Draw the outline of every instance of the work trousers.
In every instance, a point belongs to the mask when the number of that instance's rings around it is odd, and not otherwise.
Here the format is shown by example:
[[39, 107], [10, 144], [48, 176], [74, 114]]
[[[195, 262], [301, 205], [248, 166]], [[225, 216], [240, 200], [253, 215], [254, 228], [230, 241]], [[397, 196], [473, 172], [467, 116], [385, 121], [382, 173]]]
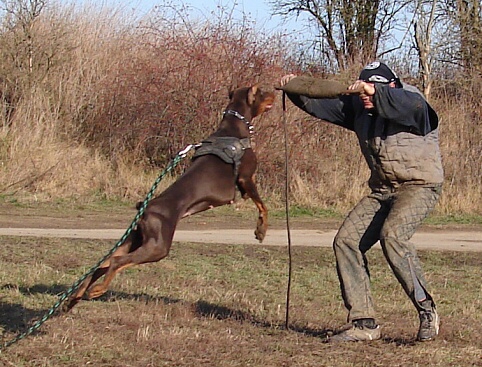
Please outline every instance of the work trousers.
[[441, 195], [441, 185], [430, 187], [415, 185], [406, 185], [392, 193], [384, 194], [373, 192], [362, 199], [348, 215], [341, 226], [335, 238], [333, 247], [335, 252], [337, 269], [344, 303], [349, 312], [348, 317], [349, 322], [363, 318], [375, 318], [375, 312], [370, 287], [370, 278], [367, 259], [365, 253], [375, 244], [380, 241], [383, 253], [396, 277], [415, 306], [419, 311], [423, 309], [421, 302], [426, 299], [434, 301], [428, 292], [421, 265], [414, 246], [410, 241], [416, 229], [433, 209]]

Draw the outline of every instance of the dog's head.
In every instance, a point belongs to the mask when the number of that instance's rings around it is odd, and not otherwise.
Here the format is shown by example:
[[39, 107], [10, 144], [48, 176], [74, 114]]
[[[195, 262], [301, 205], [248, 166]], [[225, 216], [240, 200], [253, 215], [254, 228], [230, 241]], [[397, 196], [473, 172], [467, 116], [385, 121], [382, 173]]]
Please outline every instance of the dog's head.
[[230, 102], [228, 107], [234, 109], [249, 119], [252, 119], [271, 109], [274, 103], [275, 95], [273, 92], [268, 92], [262, 91], [258, 84], [249, 87], [237, 88], [229, 93]]

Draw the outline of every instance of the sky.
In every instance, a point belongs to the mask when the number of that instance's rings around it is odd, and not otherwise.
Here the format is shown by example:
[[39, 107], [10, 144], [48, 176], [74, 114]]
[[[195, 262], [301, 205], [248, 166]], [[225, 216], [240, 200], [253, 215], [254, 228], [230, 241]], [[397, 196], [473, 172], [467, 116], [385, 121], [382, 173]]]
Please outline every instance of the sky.
[[254, 20], [258, 26], [270, 31], [298, 31], [304, 28], [301, 20], [292, 20], [287, 22], [279, 15], [272, 16], [273, 10], [267, 0], [119, 0], [114, 3], [121, 4], [123, 3], [141, 13], [148, 13], [154, 6], [168, 2], [172, 5], [181, 7], [184, 5], [192, 8], [195, 13], [200, 14], [201, 18], [209, 18], [210, 13], [220, 7], [232, 13], [235, 19], [241, 19], [244, 15], [248, 15]]

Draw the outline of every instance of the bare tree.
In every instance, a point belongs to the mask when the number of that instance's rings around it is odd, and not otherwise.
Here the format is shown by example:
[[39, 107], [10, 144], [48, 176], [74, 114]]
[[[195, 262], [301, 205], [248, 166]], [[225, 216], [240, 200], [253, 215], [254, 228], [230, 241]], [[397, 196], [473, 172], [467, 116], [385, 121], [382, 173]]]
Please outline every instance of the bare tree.
[[23, 67], [22, 64], [26, 62], [26, 67], [29, 73], [32, 73], [34, 61], [34, 50], [33, 29], [35, 21], [40, 15], [46, 4], [46, 0], [1, 0], [2, 8], [5, 15], [3, 29], [14, 34], [17, 45], [19, 51], [23, 50], [25, 53], [25, 61], [20, 57], [15, 59], [17, 66]]
[[411, 0], [284, 0], [280, 1], [270, 1], [275, 14], [283, 16], [287, 18], [299, 16], [303, 13], [308, 15], [309, 20], [316, 25], [318, 36], [318, 48], [326, 57], [335, 59], [338, 70], [344, 70], [353, 65], [363, 64], [378, 57], [381, 52], [381, 45], [394, 29], [397, 19], [397, 15], [409, 4]]
[[439, 78], [451, 79], [461, 71], [469, 73], [480, 73], [482, 69], [482, 17], [480, 0], [416, 0], [413, 5], [413, 31], [414, 48], [417, 54], [419, 69], [425, 94], [429, 95], [435, 72]]
[[481, 5], [480, 0], [456, 0], [456, 17], [460, 31], [460, 48], [462, 63], [467, 71], [482, 71], [482, 34]]
[[437, 0], [426, 1], [418, 0], [416, 6], [416, 11], [415, 13], [416, 21], [414, 25], [414, 35], [420, 70], [422, 81], [423, 93], [428, 100], [430, 94], [432, 83], [433, 83], [431, 69], [432, 71], [432, 55], [431, 51], [432, 41], [432, 32], [435, 24], [437, 5]]

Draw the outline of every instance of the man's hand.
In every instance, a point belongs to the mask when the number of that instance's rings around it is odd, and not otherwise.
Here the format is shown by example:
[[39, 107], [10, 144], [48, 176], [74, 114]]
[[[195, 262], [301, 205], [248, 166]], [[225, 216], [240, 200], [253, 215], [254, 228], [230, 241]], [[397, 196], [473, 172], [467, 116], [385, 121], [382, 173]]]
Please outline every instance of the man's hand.
[[283, 86], [287, 84], [291, 79], [298, 77], [294, 74], [288, 74], [284, 76], [283, 76], [280, 81], [280, 85]]
[[368, 83], [362, 80], [358, 80], [348, 87], [348, 90], [355, 91], [359, 91], [361, 97], [362, 96], [372, 96], [374, 95], [376, 90], [374, 84], [372, 83]]

